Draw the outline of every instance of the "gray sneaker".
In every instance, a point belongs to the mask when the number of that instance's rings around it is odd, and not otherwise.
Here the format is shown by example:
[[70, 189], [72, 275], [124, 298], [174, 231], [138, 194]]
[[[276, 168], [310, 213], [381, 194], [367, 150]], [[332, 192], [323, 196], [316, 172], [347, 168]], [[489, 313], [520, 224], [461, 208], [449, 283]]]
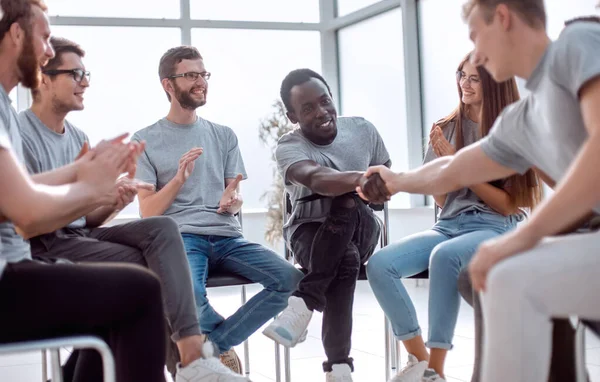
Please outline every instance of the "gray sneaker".
[[421, 382], [446, 382], [446, 380], [439, 375], [435, 370], [431, 369], [426, 369], [421, 380]]

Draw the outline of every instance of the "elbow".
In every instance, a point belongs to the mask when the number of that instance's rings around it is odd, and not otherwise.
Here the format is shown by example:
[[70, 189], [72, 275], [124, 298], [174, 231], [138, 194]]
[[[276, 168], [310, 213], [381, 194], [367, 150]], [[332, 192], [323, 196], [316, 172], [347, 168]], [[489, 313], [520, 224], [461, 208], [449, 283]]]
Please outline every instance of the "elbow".
[[34, 214], [30, 212], [26, 212], [25, 214], [13, 220], [16, 232], [26, 240], [39, 235], [45, 232], [39, 221], [38, 217]]

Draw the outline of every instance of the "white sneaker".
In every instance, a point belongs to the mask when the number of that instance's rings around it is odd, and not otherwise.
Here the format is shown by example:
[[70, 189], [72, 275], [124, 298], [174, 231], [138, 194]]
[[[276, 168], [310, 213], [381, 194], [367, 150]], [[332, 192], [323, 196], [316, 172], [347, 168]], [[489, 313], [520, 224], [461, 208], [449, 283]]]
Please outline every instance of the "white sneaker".
[[306, 339], [306, 334], [308, 325], [312, 317], [313, 311], [308, 309], [303, 299], [291, 295], [288, 300], [288, 307], [282, 312], [280, 316], [271, 323], [262, 333], [281, 345], [292, 348], [298, 343]]
[[409, 353], [407, 365], [395, 376], [387, 382], [420, 382], [428, 365], [428, 361], [421, 361], [419, 362], [417, 358]]
[[446, 382], [446, 380], [439, 375], [435, 370], [431, 369], [426, 369], [421, 380], [421, 382]]
[[333, 364], [332, 367], [332, 371], [326, 373], [326, 382], [352, 382], [351, 369], [348, 364]]
[[203, 346], [203, 357], [194, 361], [185, 367], [181, 367], [180, 364], [177, 364], [176, 382], [251, 382], [248, 378], [235, 373], [230, 369], [222, 364], [218, 358], [214, 356], [214, 348], [211, 342], [206, 342]]

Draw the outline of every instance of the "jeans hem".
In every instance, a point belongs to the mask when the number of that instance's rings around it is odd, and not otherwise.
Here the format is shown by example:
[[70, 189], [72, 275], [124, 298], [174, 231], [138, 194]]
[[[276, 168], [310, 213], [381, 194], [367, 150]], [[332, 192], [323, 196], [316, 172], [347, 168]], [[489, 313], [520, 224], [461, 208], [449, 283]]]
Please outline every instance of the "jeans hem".
[[453, 349], [453, 345], [448, 343], [436, 342], [429, 341], [424, 345], [429, 348], [431, 349], [434, 348], [438, 349], [451, 350]]
[[399, 335], [395, 335], [396, 339], [399, 341], [404, 341], [409, 340], [416, 337], [421, 335], [422, 333], [420, 328], [418, 329], [410, 332], [406, 334]]

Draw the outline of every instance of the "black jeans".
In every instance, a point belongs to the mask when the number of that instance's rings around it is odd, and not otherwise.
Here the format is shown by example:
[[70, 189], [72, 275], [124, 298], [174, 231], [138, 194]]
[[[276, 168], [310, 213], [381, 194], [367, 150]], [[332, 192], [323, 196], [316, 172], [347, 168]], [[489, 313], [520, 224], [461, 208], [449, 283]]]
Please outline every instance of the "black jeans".
[[309, 272], [300, 282], [298, 289], [294, 295], [303, 299], [310, 310], [323, 311], [322, 340], [327, 358], [323, 365], [324, 372], [331, 371], [333, 364], [347, 363], [353, 371], [353, 361], [350, 357], [352, 325], [352, 311], [355, 287], [361, 265], [365, 263], [374, 251], [378, 241], [380, 227], [372, 210], [355, 194], [346, 194], [333, 199], [330, 212], [323, 223], [307, 223], [298, 227], [291, 239], [291, 248], [297, 262]]
[[[110, 347], [115, 358], [116, 376], [118, 382], [164, 382], [165, 335], [160, 283], [154, 275], [139, 267], [128, 265], [83, 265], [43, 264], [31, 261], [8, 264], [0, 280], [0, 306], [2, 310], [0, 317], [0, 343], [45, 339], [73, 335], [95, 335], [101, 337]], [[91, 382], [102, 381], [100, 358], [91, 351], [79, 352], [75, 368], [74, 359], [70, 362], [72, 374], [66, 376], [67, 380]]]

